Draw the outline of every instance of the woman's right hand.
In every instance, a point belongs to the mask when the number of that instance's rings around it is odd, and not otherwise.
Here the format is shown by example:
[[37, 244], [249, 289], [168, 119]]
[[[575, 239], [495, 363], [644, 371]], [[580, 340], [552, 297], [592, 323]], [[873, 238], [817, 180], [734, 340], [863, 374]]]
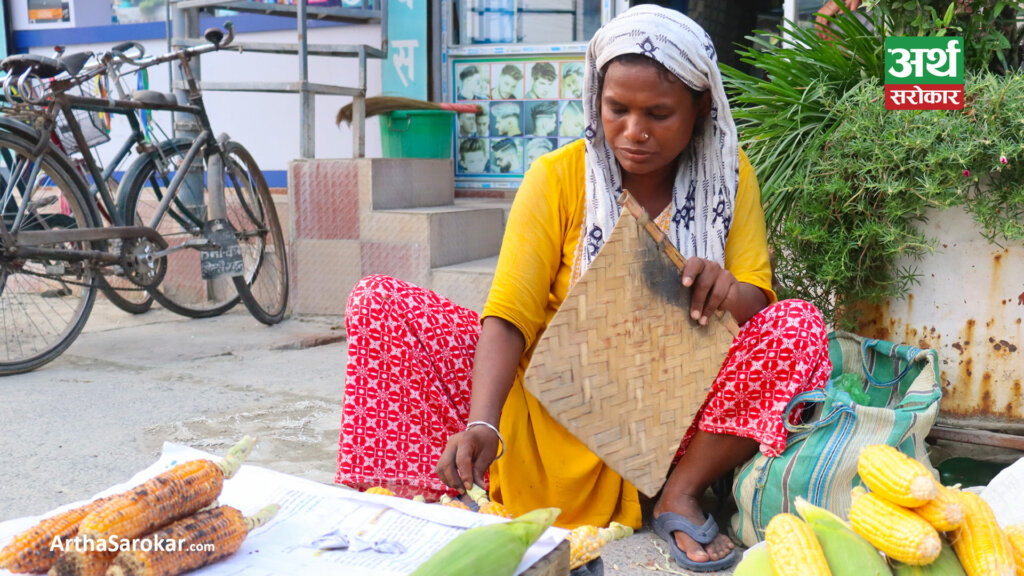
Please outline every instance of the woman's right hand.
[[484, 486], [484, 475], [497, 454], [499, 446], [498, 436], [486, 426], [477, 425], [467, 429], [450, 437], [435, 469], [437, 475], [444, 483], [461, 494], [472, 488], [473, 484]]

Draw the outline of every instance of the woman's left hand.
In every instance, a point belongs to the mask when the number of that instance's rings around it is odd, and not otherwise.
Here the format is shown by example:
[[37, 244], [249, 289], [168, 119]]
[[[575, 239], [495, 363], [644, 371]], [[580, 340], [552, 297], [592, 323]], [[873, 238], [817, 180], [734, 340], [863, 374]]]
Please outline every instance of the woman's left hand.
[[712, 313], [719, 310], [730, 310], [738, 294], [738, 282], [731, 272], [723, 268], [716, 262], [696, 257], [692, 257], [687, 260], [682, 277], [682, 283], [684, 287], [692, 287], [691, 296], [691, 317], [702, 325], [706, 325]]

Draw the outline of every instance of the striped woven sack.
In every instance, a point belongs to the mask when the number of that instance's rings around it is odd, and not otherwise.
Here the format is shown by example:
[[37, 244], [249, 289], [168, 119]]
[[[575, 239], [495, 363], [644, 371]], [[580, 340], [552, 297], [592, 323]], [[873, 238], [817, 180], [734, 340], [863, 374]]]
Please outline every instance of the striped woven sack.
[[[738, 469], [734, 479], [733, 492], [739, 510], [731, 519], [732, 532], [748, 547], [764, 539], [764, 528], [775, 514], [793, 511], [793, 503], [798, 496], [846, 518], [851, 504], [850, 490], [861, 482], [857, 473], [857, 460], [862, 447], [882, 443], [891, 445], [920, 461], [935, 474], [923, 443], [937, 416], [941, 394], [937, 353], [933, 350], [901, 345], [842, 332], [829, 334], [829, 355], [833, 365], [832, 377], [824, 389], [796, 395], [786, 408], [783, 419], [789, 432], [786, 449], [778, 457], [768, 457], [760, 453]], [[855, 403], [847, 390], [833, 385], [840, 374], [858, 374], [864, 377], [864, 390], [869, 400]], [[789, 414], [798, 408], [807, 416], [800, 425], [790, 424]]]

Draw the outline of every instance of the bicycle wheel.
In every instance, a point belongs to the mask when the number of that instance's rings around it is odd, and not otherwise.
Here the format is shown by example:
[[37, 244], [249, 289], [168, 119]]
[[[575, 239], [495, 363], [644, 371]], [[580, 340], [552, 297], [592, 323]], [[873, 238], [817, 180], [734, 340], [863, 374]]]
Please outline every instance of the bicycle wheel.
[[[155, 300], [170, 311], [193, 318], [213, 317], [225, 313], [239, 302], [239, 296], [230, 278], [222, 277], [209, 280], [202, 279], [199, 250], [192, 248], [185, 248], [167, 255], [166, 275], [160, 285], [149, 289]], [[129, 167], [119, 189], [118, 207], [127, 222], [137, 222], [149, 225], [174, 176], [182, 164], [192, 143], [190, 139], [178, 138], [161, 143], [159, 148], [140, 157]], [[172, 248], [203, 238], [203, 225], [206, 220], [206, 201], [208, 196], [201, 157], [193, 161], [193, 173], [186, 176], [176, 196], [156, 228]]]
[[268, 325], [276, 324], [283, 319], [287, 305], [288, 287], [287, 261], [283, 233], [270, 192], [261, 171], [249, 152], [237, 142], [228, 141], [223, 148], [227, 157], [228, 178], [225, 184], [225, 197], [229, 219], [234, 226], [242, 249], [245, 275], [234, 278], [236, 288], [244, 304], [256, 319]]
[[[82, 330], [94, 303], [98, 275], [86, 261], [74, 262], [8, 254], [8, 248], [18, 249], [17, 236], [20, 232], [96, 227], [97, 219], [91, 204], [85, 200], [83, 183], [76, 178], [70, 165], [52, 147], [37, 163], [30, 159], [29, 152], [35, 143], [16, 134], [0, 130], [0, 187], [3, 191], [0, 200], [5, 224], [15, 239], [12, 247], [0, 243], [0, 322], [3, 331], [0, 340], [0, 376], [30, 371], [51, 361], [68, 348]], [[81, 244], [68, 242], [37, 246], [49, 249], [101, 249], [100, 243]], [[16, 215], [20, 209], [24, 213], [15, 230]], [[32, 177], [33, 168], [39, 163], [38, 177]]]
[[[131, 314], [142, 314], [151, 309], [154, 300], [151, 294], [145, 289], [139, 287], [123, 276], [113, 275], [107, 277], [100, 275], [98, 279], [98, 287], [104, 296], [109, 301], [120, 309]], [[115, 244], [113, 249], [118, 249]]]

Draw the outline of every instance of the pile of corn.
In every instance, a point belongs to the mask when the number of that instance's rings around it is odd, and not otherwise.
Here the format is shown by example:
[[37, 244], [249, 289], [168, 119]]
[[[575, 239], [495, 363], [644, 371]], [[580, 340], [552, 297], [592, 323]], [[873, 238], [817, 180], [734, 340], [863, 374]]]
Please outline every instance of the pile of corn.
[[[217, 561], [233, 553], [240, 547], [248, 532], [267, 521], [278, 509], [270, 505], [252, 518], [244, 518], [241, 512], [229, 506], [217, 506], [215, 502], [225, 481], [235, 474], [252, 448], [253, 439], [246, 437], [219, 463], [203, 460], [184, 462], [132, 489], [49, 517], [16, 536], [0, 553], [0, 567], [15, 573], [47, 573], [51, 576], [174, 576]], [[151, 546], [133, 546], [123, 551], [106, 551], [107, 542], [115, 542], [117, 547], [137, 539], [185, 542], [179, 550], [155, 549]], [[50, 546], [58, 536], [63, 544], [76, 538], [93, 541], [93, 546], [69, 546], [67, 552]]]
[[922, 464], [886, 444], [864, 448], [858, 459], [858, 474], [870, 492], [860, 487], [854, 489], [849, 524], [833, 514], [798, 498], [795, 505], [802, 519], [786, 512], [773, 517], [765, 531], [766, 546], [751, 550], [737, 568], [735, 576], [791, 575], [876, 576], [1024, 576], [1024, 524], [1000, 528], [989, 505], [977, 495], [940, 485]]

